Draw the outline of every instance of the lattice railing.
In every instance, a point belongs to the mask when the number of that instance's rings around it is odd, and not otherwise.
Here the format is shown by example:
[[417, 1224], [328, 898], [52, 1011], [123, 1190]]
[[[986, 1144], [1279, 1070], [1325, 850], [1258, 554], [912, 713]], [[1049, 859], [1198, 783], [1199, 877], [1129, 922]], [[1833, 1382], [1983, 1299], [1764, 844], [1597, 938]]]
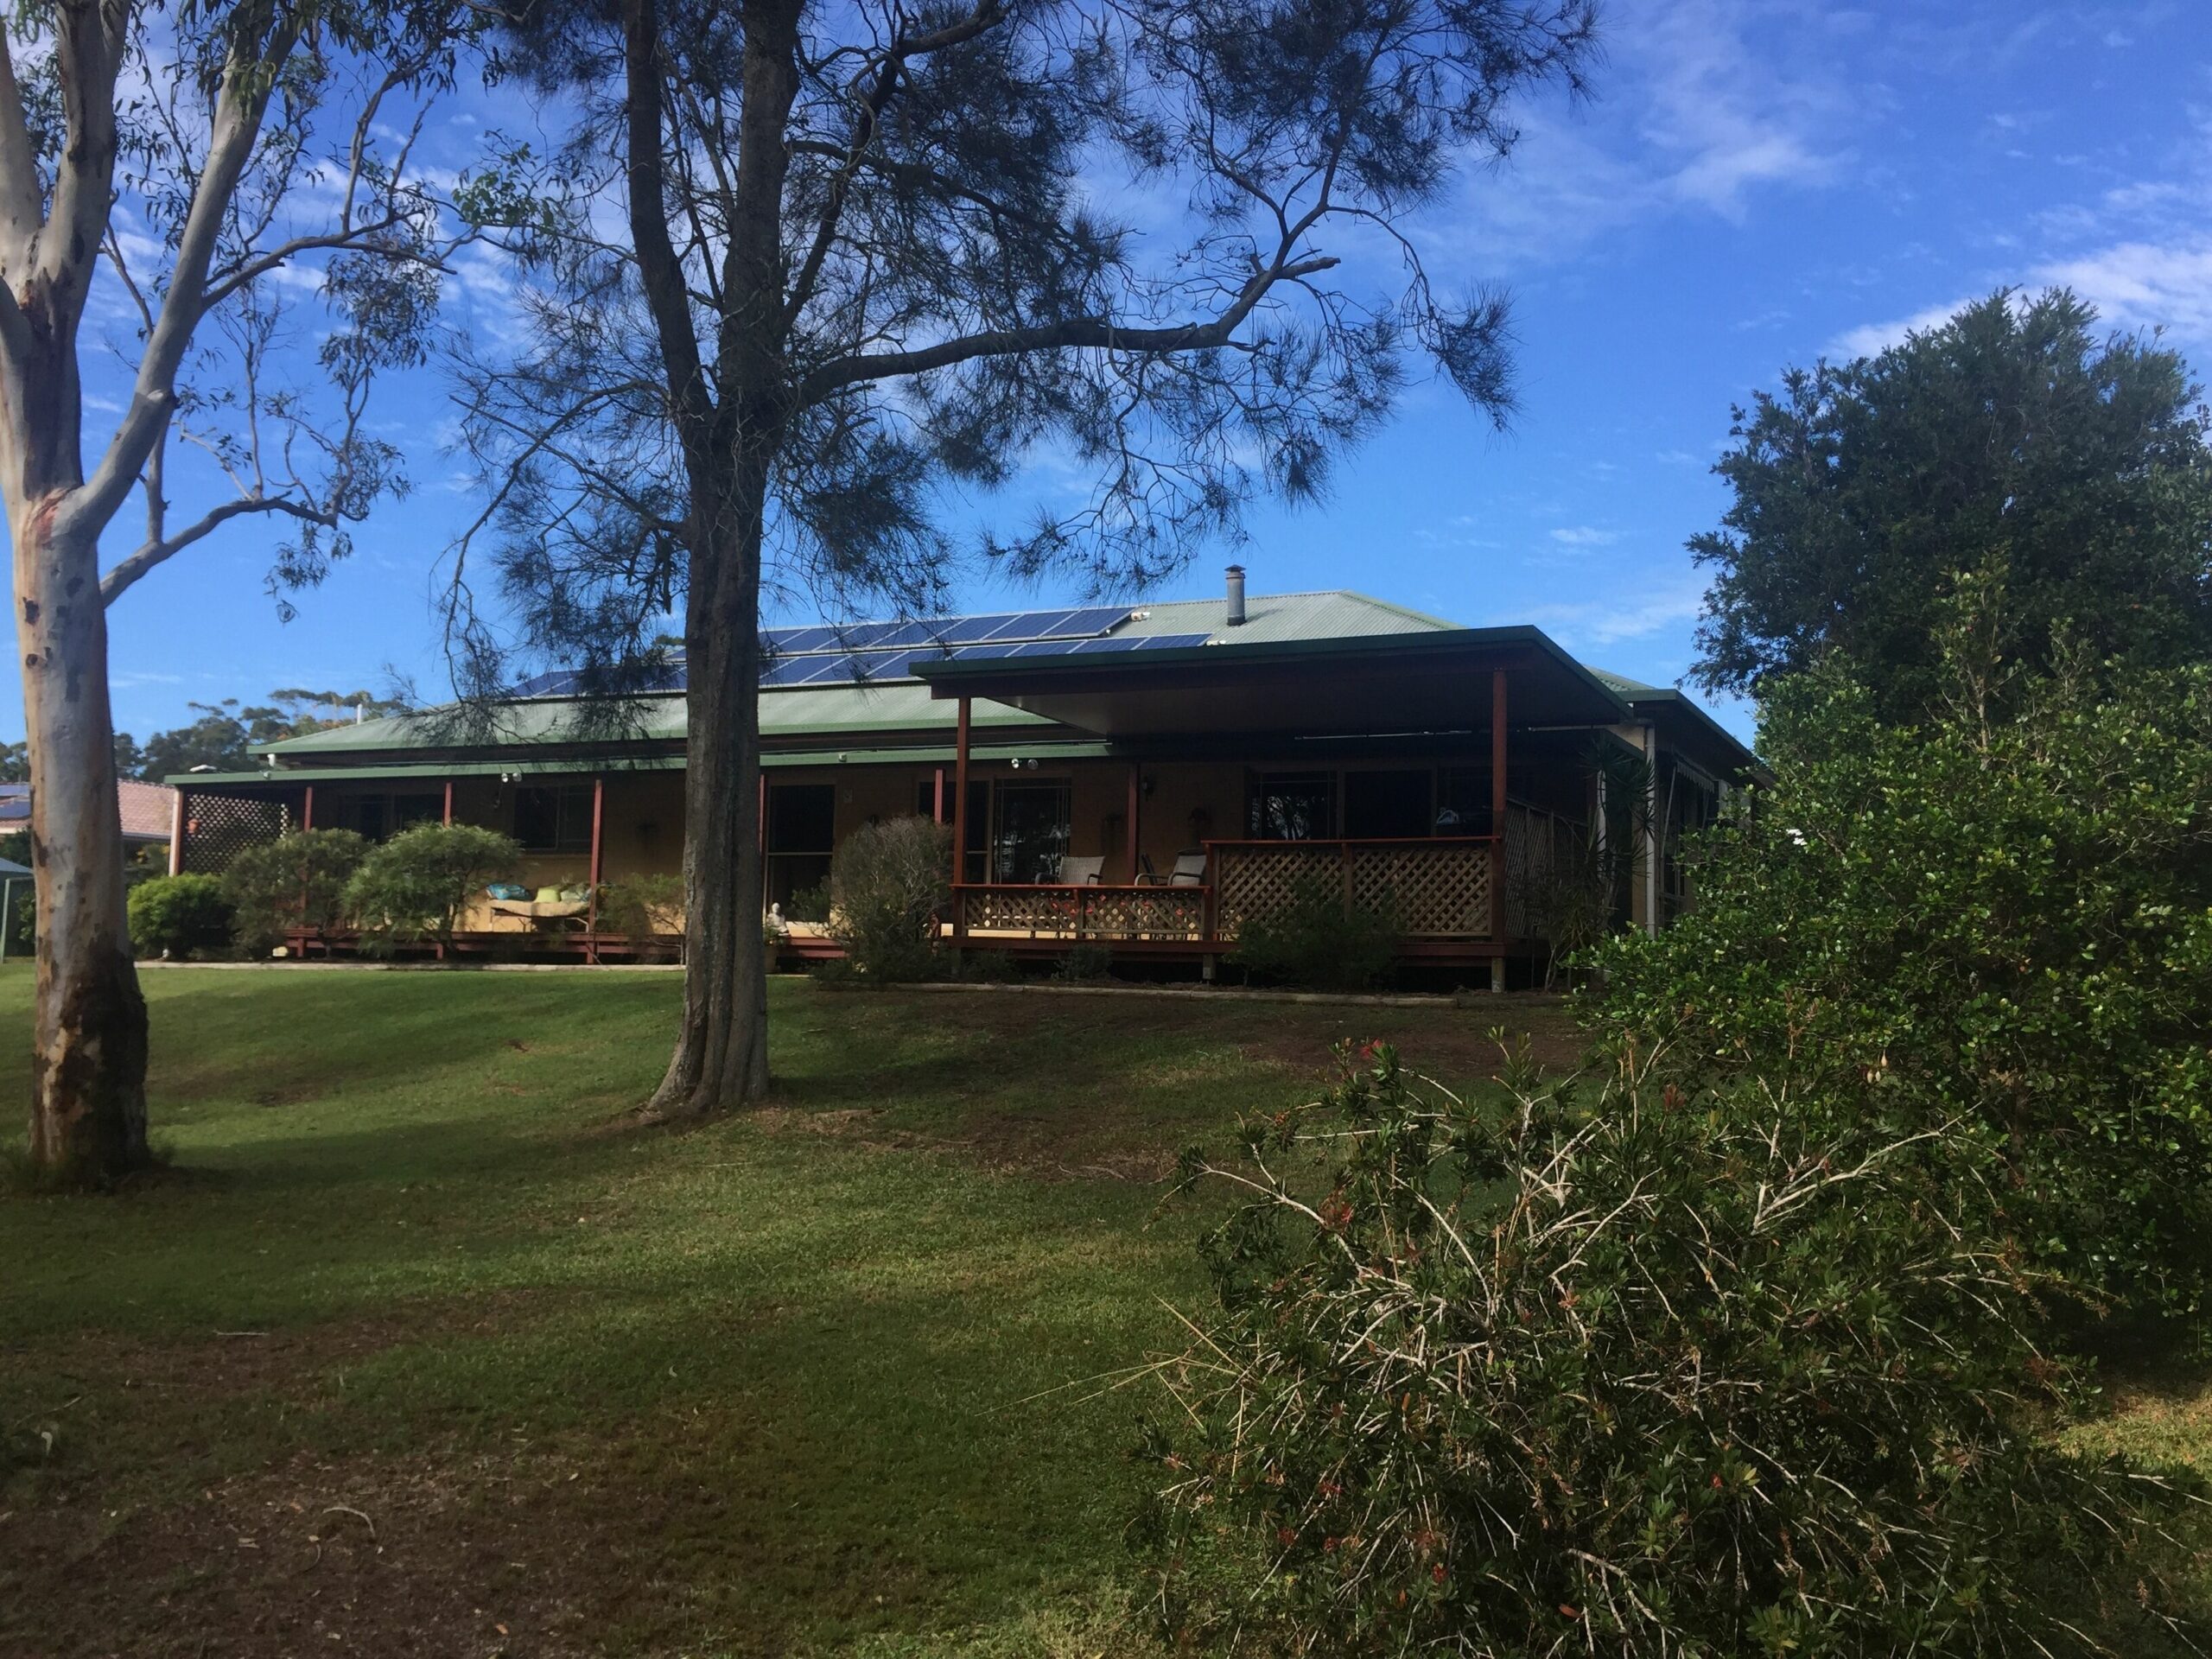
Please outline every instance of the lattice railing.
[[220, 874], [241, 852], [274, 840], [296, 823], [292, 807], [281, 800], [221, 796], [188, 791], [185, 802], [185, 838], [182, 868], [191, 873]]
[[1155, 939], [1197, 942], [1205, 937], [1207, 890], [1199, 887], [992, 884], [959, 887], [955, 893], [963, 925], [969, 936], [996, 934], [1044, 938]]
[[1232, 940], [1246, 919], [1288, 905], [1305, 887], [1319, 883], [1342, 894], [1345, 903], [1395, 915], [1402, 936], [1410, 938], [1482, 938], [1490, 935], [1493, 842], [1489, 837], [1440, 837], [1386, 841], [1235, 842], [1212, 843], [1218, 937]]

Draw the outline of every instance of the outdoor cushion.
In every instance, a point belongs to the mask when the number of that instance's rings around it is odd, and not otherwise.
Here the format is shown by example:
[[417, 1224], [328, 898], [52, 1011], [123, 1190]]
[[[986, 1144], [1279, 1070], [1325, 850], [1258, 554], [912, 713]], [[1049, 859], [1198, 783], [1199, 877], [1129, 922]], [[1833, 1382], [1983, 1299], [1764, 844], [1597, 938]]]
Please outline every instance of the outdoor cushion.
[[487, 896], [494, 899], [511, 900], [527, 899], [531, 890], [518, 884], [509, 882], [491, 884], [486, 890]]
[[563, 895], [562, 890], [557, 886], [545, 886], [537, 889], [535, 897], [537, 903], [556, 903], [562, 901]]

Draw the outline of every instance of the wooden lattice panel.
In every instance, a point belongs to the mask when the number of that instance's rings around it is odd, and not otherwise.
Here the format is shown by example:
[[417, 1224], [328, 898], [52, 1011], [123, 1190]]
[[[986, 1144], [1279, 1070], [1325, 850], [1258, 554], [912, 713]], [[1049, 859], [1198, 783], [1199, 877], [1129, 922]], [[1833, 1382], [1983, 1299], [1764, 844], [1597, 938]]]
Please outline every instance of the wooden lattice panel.
[[185, 805], [186, 827], [183, 868], [193, 873], [221, 874], [240, 853], [275, 839], [293, 825], [292, 813], [285, 804], [276, 800], [226, 797], [188, 792]]
[[1342, 854], [1335, 844], [1285, 842], [1274, 847], [1220, 847], [1216, 854], [1217, 930], [1222, 939], [1234, 939], [1244, 920], [1283, 907], [1293, 901], [1303, 886], [1313, 881], [1343, 882]]
[[1395, 914], [1403, 937], [1424, 938], [1481, 938], [1490, 934], [1492, 848], [1485, 839], [1452, 839], [1387, 842], [1324, 842], [1217, 847], [1217, 928], [1223, 939], [1233, 939], [1244, 922], [1292, 903], [1302, 888], [1319, 884], [1352, 905]]
[[1579, 855], [1585, 827], [1555, 815], [1515, 804], [1509, 806], [1506, 820], [1506, 924], [1510, 937], [1529, 938], [1531, 929], [1526, 897], [1552, 872]]
[[1395, 914], [1402, 935], [1411, 938], [1482, 938], [1489, 935], [1491, 855], [1488, 844], [1440, 843], [1352, 848], [1351, 851], [1353, 900], [1363, 907]]

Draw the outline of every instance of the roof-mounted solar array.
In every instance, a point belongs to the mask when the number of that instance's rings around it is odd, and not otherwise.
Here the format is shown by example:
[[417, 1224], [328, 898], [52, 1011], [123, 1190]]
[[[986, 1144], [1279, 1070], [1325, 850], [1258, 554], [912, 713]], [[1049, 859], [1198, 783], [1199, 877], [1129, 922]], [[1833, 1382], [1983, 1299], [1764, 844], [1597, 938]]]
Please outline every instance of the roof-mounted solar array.
[[[861, 684], [912, 679], [917, 663], [986, 658], [1040, 657], [1198, 646], [1208, 642], [1208, 632], [1128, 636], [1112, 632], [1132, 616], [1128, 607], [1091, 607], [916, 620], [813, 626], [764, 630], [760, 684], [771, 688]], [[512, 695], [520, 697], [574, 696], [582, 690], [582, 677], [575, 671], [556, 671], [532, 677], [515, 686]], [[678, 693], [685, 689], [684, 665], [680, 657], [652, 671], [634, 690], [650, 693]]]

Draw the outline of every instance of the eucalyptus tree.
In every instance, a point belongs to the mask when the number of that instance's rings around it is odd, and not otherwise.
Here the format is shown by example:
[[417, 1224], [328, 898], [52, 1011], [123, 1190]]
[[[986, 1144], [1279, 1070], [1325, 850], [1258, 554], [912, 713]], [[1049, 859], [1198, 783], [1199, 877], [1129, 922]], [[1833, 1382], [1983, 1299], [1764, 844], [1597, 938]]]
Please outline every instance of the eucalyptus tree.
[[[440, 263], [457, 235], [410, 162], [425, 109], [449, 79], [471, 14], [462, 0], [50, 1], [12, 6], [0, 35], [0, 487], [8, 513], [29, 758], [39, 942], [30, 1150], [48, 1177], [98, 1181], [144, 1160], [146, 1021], [124, 925], [105, 610], [152, 572], [234, 521], [284, 527], [269, 576], [275, 595], [317, 582], [374, 500], [404, 487], [399, 454], [364, 423], [370, 389], [380, 371], [422, 359]], [[128, 397], [86, 465], [86, 358], [118, 353]], [[319, 347], [302, 362], [286, 351], [287, 321], [302, 293], [322, 302]], [[136, 494], [143, 513], [125, 552], [101, 570], [101, 540]]]
[[537, 239], [523, 352], [479, 358], [465, 376], [467, 429], [492, 487], [484, 518], [458, 553], [453, 603], [463, 669], [491, 684], [516, 640], [475, 606], [469, 545], [486, 537], [522, 641], [582, 664], [586, 683], [618, 688], [677, 609], [688, 671], [687, 995], [680, 1041], [649, 1112], [677, 1116], [744, 1102], [766, 1085], [765, 987], [758, 942], [757, 624], [764, 582], [925, 608], [941, 599], [968, 513], [961, 492], [1004, 485], [1040, 457], [1089, 482], [1014, 531], [975, 532], [975, 544], [1015, 575], [1077, 571], [1096, 591], [1133, 591], [1174, 568], [1200, 537], [1230, 531], [1257, 492], [1315, 496], [1336, 454], [1376, 424], [1424, 354], [1479, 408], [1502, 418], [1509, 402], [1505, 307], [1494, 294], [1433, 288], [1409, 216], [1438, 201], [1460, 166], [1498, 161], [1513, 147], [1512, 97], [1550, 81], [1580, 92], [1594, 47], [1593, 0], [539, 0], [510, 35], [508, 65], [575, 120], [566, 153], [567, 234]]

